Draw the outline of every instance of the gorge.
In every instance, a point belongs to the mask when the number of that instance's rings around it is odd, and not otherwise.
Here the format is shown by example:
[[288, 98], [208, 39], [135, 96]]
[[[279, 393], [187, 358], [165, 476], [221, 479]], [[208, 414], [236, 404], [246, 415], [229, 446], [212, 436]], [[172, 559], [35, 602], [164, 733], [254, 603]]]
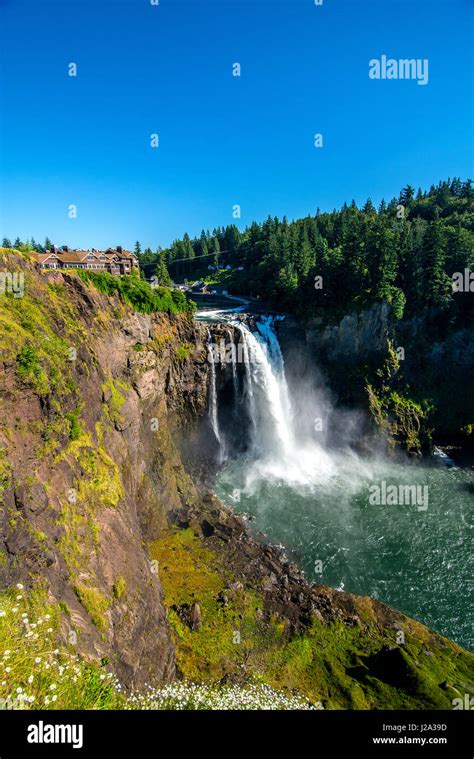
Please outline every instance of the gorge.
[[[229, 355], [236, 359], [232, 364], [232, 386], [236, 375], [240, 377], [234, 402], [242, 407], [235, 415], [225, 405], [219, 421], [221, 454], [224, 448], [227, 461], [216, 477], [216, 492], [227, 504], [250, 517], [250, 527], [265, 534], [271, 541], [284, 546], [312, 580], [378, 598], [399, 608], [470, 648], [473, 644], [468, 609], [456, 588], [469, 586], [470, 544], [469, 516], [472, 504], [472, 473], [449, 462], [449, 468], [438, 455], [419, 460], [384, 454], [382, 435], [366, 442], [364, 455], [360, 454], [360, 437], [368, 434], [358, 412], [342, 412], [331, 405], [329, 392], [323, 385], [315, 386], [311, 378], [321, 376], [317, 369], [297, 377], [288, 385], [277, 333], [283, 317], [262, 316], [237, 320], [228, 316], [238, 331], [244, 350], [227, 351], [224, 344], [216, 354], [226, 361]], [[226, 423], [232, 427], [236, 415], [240, 432], [247, 418], [247, 449], [236, 454], [226, 436]], [[254, 322], [254, 333], [245, 323]], [[223, 363], [223, 374], [231, 374]], [[296, 345], [300, 354], [305, 345]]]
[[[404, 595], [397, 611], [386, 605], [387, 594], [370, 574], [367, 554], [331, 566], [330, 555], [344, 552], [351, 503], [379, 464], [361, 452], [373, 443], [365, 434], [366, 422], [356, 414], [334, 407], [322, 382], [293, 385], [301, 367], [284, 349], [286, 322], [231, 314], [227, 320], [198, 322], [181, 306], [147, 313], [143, 299], [132, 308], [133, 288], [126, 295], [107, 291], [100, 276], [85, 280], [73, 272], [38, 272], [27, 253], [1, 249], [2, 265], [25, 275], [24, 298], [5, 296], [1, 303], [1, 362], [0, 495], [2, 502], [0, 632], [3, 648], [13, 649], [19, 628], [14, 618], [18, 604], [29, 603], [28, 616], [48, 613], [60, 656], [75, 655], [85, 662], [95, 683], [99, 672], [115, 675], [126, 694], [176, 681], [247, 687], [256, 681], [289, 693], [299, 693], [321, 708], [447, 708], [472, 687], [472, 654], [422, 624], [445, 631], [415, 606], [420, 622], [403, 614]], [[386, 522], [366, 534], [371, 545], [393, 517], [392, 541], [418, 527], [404, 521], [421, 515], [404, 507], [378, 508]], [[209, 341], [243, 344], [242, 363], [210, 361]], [[61, 708], [84, 708], [84, 692], [62, 699]], [[23, 675], [13, 665], [0, 695], [8, 695], [12, 676], [21, 683]], [[460, 632], [449, 636], [465, 642], [461, 618], [450, 608]], [[23, 647], [37, 646], [34, 629]], [[366, 528], [373, 527], [374, 515], [366, 510]], [[385, 459], [379, 478], [389, 479]], [[315, 416], [323, 420], [321, 431], [315, 429]], [[385, 566], [379, 580], [391, 577]]]

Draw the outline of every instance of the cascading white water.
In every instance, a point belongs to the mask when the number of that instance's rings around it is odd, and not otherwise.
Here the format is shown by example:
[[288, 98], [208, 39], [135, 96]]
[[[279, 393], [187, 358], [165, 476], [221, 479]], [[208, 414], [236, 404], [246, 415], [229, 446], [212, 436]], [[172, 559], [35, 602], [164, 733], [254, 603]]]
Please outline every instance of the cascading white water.
[[229, 336], [232, 353], [232, 370], [233, 382], [234, 398], [237, 399], [238, 395], [238, 388], [237, 367], [237, 363], [236, 359], [237, 355], [237, 349], [233, 337], [233, 331], [229, 329]]
[[211, 379], [210, 384], [210, 391], [209, 414], [212, 428], [217, 441], [221, 446], [221, 437], [219, 427], [217, 402], [216, 379], [216, 372], [214, 354], [212, 347], [212, 338], [209, 330], [208, 332], [208, 355], [210, 366], [210, 375]]
[[282, 455], [288, 453], [292, 444], [291, 434], [292, 432], [288, 417], [288, 404], [285, 398], [287, 391], [284, 373], [279, 376], [273, 368], [268, 355], [267, 344], [256, 337], [244, 323], [237, 325], [242, 335], [246, 377], [246, 388], [248, 392], [249, 408], [254, 424], [254, 433], [252, 444], [254, 451], [258, 456], [276, 452]]
[[244, 322], [234, 323], [242, 336], [245, 373], [245, 395], [252, 424], [251, 437], [249, 449], [253, 461], [248, 476], [248, 484], [257, 479], [268, 477], [304, 485], [312, 485], [331, 476], [336, 469], [330, 457], [314, 439], [306, 438], [299, 433], [297, 421], [294, 416], [286, 378], [283, 358], [277, 336], [274, 330], [272, 317], [262, 317], [257, 324], [258, 333], [253, 333]]

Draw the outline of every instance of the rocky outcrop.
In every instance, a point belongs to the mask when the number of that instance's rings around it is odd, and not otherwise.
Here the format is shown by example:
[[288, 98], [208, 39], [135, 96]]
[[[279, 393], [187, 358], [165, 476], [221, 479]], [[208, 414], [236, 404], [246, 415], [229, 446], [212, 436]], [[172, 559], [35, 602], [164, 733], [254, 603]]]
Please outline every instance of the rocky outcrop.
[[382, 352], [385, 348], [387, 340], [391, 333], [391, 326], [390, 318], [391, 308], [389, 303], [384, 302], [372, 305], [368, 310], [346, 315], [338, 324], [324, 324], [322, 318], [313, 319], [305, 326], [305, 335], [307, 344], [319, 355], [323, 355], [328, 362], [336, 362], [346, 364], [354, 364], [367, 359], [377, 352]]
[[[19, 375], [17, 356], [11, 356], [3, 334], [3, 360], [0, 364], [0, 393], [2, 409], [0, 449], [5, 471], [1, 492], [3, 505], [0, 532], [0, 545], [5, 561], [0, 562], [0, 580], [3, 588], [21, 580], [28, 588], [39, 582], [46, 583], [51, 602], [59, 602], [65, 611], [63, 622], [65, 640], [74, 641], [80, 654], [109, 659], [126, 685], [175, 677], [174, 651], [163, 606], [159, 575], [149, 560], [146, 546], [164, 526], [169, 511], [198, 502], [198, 492], [183, 466], [172, 432], [194, 426], [207, 405], [207, 367], [204, 329], [185, 316], [145, 315], [135, 313], [121, 302], [101, 295], [74, 275], [52, 273], [39, 276], [24, 261], [16, 261], [26, 276], [26, 294], [22, 304], [8, 303], [21, 316], [22, 308], [46, 323], [34, 325], [23, 341], [37, 356], [46, 340], [57, 375], [56, 392], [42, 391], [34, 375]], [[118, 581], [125, 590], [118, 599], [113, 591]], [[37, 341], [32, 331], [45, 330]], [[20, 343], [12, 353], [22, 352]]]

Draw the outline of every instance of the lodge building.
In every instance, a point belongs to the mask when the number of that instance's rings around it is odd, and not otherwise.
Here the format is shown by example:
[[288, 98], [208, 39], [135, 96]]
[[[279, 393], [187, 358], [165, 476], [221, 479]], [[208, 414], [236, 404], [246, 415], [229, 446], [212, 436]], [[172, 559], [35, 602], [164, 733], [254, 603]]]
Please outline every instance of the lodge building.
[[107, 272], [115, 276], [123, 276], [139, 270], [139, 264], [137, 256], [133, 253], [118, 246], [114, 249], [109, 247], [106, 251], [90, 250], [70, 250], [67, 246], [63, 246], [59, 249], [53, 245], [50, 250], [43, 253], [34, 253], [35, 258], [40, 268], [45, 269], [81, 269]]

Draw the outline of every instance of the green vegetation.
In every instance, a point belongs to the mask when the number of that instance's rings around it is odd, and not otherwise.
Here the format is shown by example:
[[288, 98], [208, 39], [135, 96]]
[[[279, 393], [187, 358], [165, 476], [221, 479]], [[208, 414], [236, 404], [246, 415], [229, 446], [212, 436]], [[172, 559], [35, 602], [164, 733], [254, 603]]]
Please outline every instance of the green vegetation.
[[129, 386], [119, 380], [114, 380], [110, 376], [102, 386], [102, 391], [105, 402], [104, 404], [104, 410], [106, 415], [112, 423], [119, 424], [124, 420], [121, 413], [125, 400], [124, 393], [130, 390]]
[[9, 485], [11, 477], [11, 465], [8, 459], [5, 448], [0, 446], [0, 503], [3, 503], [2, 494], [5, 489]]
[[158, 287], [154, 288], [146, 282], [134, 276], [115, 277], [105, 272], [93, 272], [84, 270], [77, 273], [84, 282], [93, 284], [101, 292], [108, 295], [117, 295], [126, 303], [131, 306], [137, 311], [144, 313], [165, 312], [172, 314], [185, 313], [192, 314], [194, 309], [193, 304], [189, 302], [180, 290], [170, 290], [165, 287]]
[[0, 592], [0, 706], [7, 709], [118, 709], [123, 707], [124, 701], [112, 673], [95, 663], [84, 662], [74, 651], [73, 647], [58, 643], [61, 621], [60, 605], [48, 603], [47, 593], [41, 586], [28, 594], [20, 583], [15, 588]]
[[126, 581], [121, 575], [116, 581], [113, 586], [113, 592], [116, 599], [120, 600], [124, 594], [126, 589]]
[[11, 293], [0, 295], [0, 341], [5, 361], [16, 361], [16, 372], [20, 382], [30, 386], [43, 398], [49, 397], [51, 411], [63, 417], [62, 408], [67, 407], [76, 390], [72, 377], [72, 363], [69, 359], [70, 346], [87, 344], [88, 338], [68, 294], [59, 288], [51, 288], [46, 281], [26, 269], [27, 254], [0, 248], [0, 265], [9, 271], [24, 277], [24, 291], [22, 297], [15, 298]]
[[[432, 634], [416, 621], [408, 620], [404, 623], [405, 645], [397, 645], [395, 628], [380, 629], [370, 599], [356, 597], [357, 614], [362, 624], [350, 627], [341, 623], [322, 623], [316, 617], [304, 633], [290, 636], [283, 619], [265, 616], [263, 593], [245, 588], [237, 581], [224, 559], [204, 546], [202, 540], [190, 529], [169, 532], [150, 546], [150, 556], [159, 562], [159, 574], [177, 649], [177, 664], [183, 676], [195, 682], [215, 685], [225, 678], [239, 683], [258, 682], [269, 684], [273, 688], [301, 692], [313, 703], [322, 702], [323, 708], [375, 708], [402, 709], [421, 708], [452, 709], [451, 699], [465, 690], [465, 684], [472, 682], [472, 656], [446, 640]], [[196, 603], [200, 608], [200, 625], [192, 625], [192, 610]]]
[[164, 252], [160, 252], [155, 272], [155, 276], [157, 280], [157, 284], [163, 287], [171, 287], [172, 281], [167, 268], [165, 256]]
[[[316, 214], [292, 221], [269, 217], [262, 224], [254, 222], [241, 231], [234, 224], [191, 238], [186, 234], [161, 253], [171, 274], [177, 280], [203, 278], [209, 283], [222, 285], [232, 293], [258, 297], [269, 309], [293, 314], [311, 329], [338, 324], [346, 315], [357, 315], [377, 304], [389, 303], [388, 334], [405, 348], [406, 359], [389, 391], [433, 410], [427, 426], [421, 418], [421, 437], [427, 440], [432, 429], [436, 439], [466, 439], [463, 431], [474, 419], [474, 388], [472, 383], [472, 334], [474, 325], [474, 283], [466, 282], [465, 272], [474, 272], [474, 192], [471, 180], [461, 181], [458, 177], [431, 186], [427, 192], [407, 186], [387, 204], [383, 199], [377, 210], [369, 198], [361, 208], [353, 201], [339, 210]], [[340, 364], [327, 367], [330, 381], [343, 403], [358, 406], [364, 399], [364, 388], [374, 386], [370, 375], [375, 366], [366, 367], [361, 363], [341, 372]], [[409, 432], [411, 450], [419, 450], [424, 441], [416, 440], [416, 409], [403, 409], [394, 396], [389, 414], [402, 412], [411, 427]], [[150, 274], [157, 258], [150, 257], [143, 261]], [[469, 377], [469, 390], [465, 394], [457, 391]], [[455, 286], [460, 279], [464, 287], [457, 291]], [[322, 366], [328, 357], [317, 355]]]
[[184, 361], [188, 359], [193, 348], [193, 345], [190, 343], [184, 343], [179, 345], [176, 352], [177, 357], [179, 361]]
[[[15, 588], [0, 592], [0, 708], [30, 710], [109, 710], [230, 709], [309, 709], [312, 705], [303, 697], [294, 693], [280, 692], [258, 683], [248, 683], [244, 687], [236, 685], [198, 685], [183, 681], [157, 688], [148, 688], [125, 695], [118, 680], [108, 669], [108, 661], [106, 657], [100, 662], [82, 660], [75, 652], [73, 645], [65, 645], [60, 636], [62, 623], [70, 627], [70, 614], [66, 604], [50, 604], [43, 587], [27, 593], [20, 583]], [[103, 600], [93, 597], [81, 588], [81, 600], [101, 616], [105, 607]]]
[[[259, 296], [271, 307], [297, 314], [305, 319], [317, 316], [337, 318], [356, 308], [361, 309], [381, 300], [390, 301], [396, 318], [419, 313], [436, 306], [449, 311], [449, 316], [463, 322], [473, 317], [472, 299], [453, 294], [451, 276], [456, 272], [463, 272], [466, 267], [474, 268], [474, 192], [471, 181], [456, 178], [434, 185], [426, 193], [408, 186], [387, 204], [383, 199], [377, 211], [369, 198], [361, 209], [354, 202], [330, 213], [321, 213], [291, 222], [270, 217], [261, 224], [254, 222], [242, 232], [233, 224], [192, 239], [186, 234], [162, 252], [172, 275], [191, 278], [208, 274], [207, 269], [218, 253], [219, 266], [231, 265], [233, 271], [226, 273], [226, 282], [234, 292]], [[322, 277], [321, 287], [317, 287], [316, 277]]]
[[80, 411], [76, 411], [74, 412], [68, 412], [65, 416], [70, 426], [69, 429], [69, 436], [70, 440], [74, 441], [79, 439], [82, 433], [82, 430], [79, 421]]
[[96, 521], [97, 512], [104, 508], [116, 508], [125, 495], [118, 467], [106, 452], [98, 433], [96, 444], [90, 434], [82, 433], [78, 439], [70, 441], [68, 447], [55, 459], [55, 465], [65, 460], [74, 469], [80, 462], [80, 475], [74, 482], [73, 489], [64, 496], [57, 524], [63, 528], [58, 544], [59, 549], [73, 577], [78, 576], [84, 568], [91, 553], [95, 550], [99, 540], [99, 528]]
[[47, 387], [47, 378], [39, 363], [38, 356], [34, 347], [29, 343], [25, 343], [19, 352], [17, 358], [17, 368], [18, 374], [23, 381], [31, 380], [41, 392], [41, 388]]
[[400, 363], [390, 339], [387, 343], [387, 354], [383, 365], [372, 373], [366, 387], [370, 413], [379, 427], [386, 435], [390, 449], [394, 449], [397, 443], [401, 444], [409, 453], [421, 453], [429, 450], [432, 440], [432, 431], [429, 420], [433, 409], [431, 404], [426, 398], [420, 403], [407, 395], [403, 382], [399, 381]]
[[83, 583], [76, 582], [73, 587], [75, 593], [94, 624], [100, 632], [104, 633], [108, 629], [109, 625], [108, 619], [106, 613], [112, 602], [102, 593], [98, 590], [88, 586]]

